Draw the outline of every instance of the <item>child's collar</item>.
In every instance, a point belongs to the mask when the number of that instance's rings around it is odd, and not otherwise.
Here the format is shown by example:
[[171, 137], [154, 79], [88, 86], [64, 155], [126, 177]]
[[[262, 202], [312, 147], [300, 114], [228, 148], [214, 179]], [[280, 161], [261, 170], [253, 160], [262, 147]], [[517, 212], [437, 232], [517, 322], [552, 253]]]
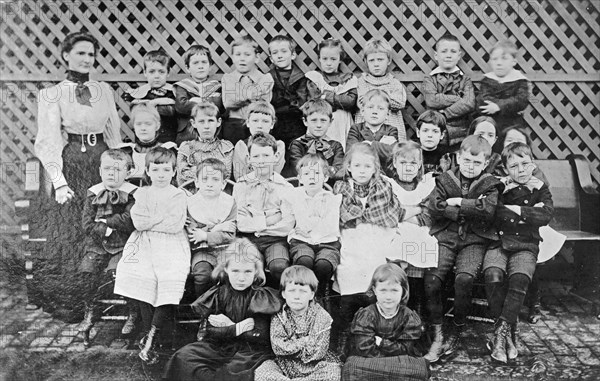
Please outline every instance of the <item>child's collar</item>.
[[[128, 194], [132, 192], [134, 190], [138, 187], [126, 181], [117, 189], [113, 191], [120, 191], [124, 192]], [[110, 191], [104, 184], [105, 183], [99, 183], [89, 188], [89, 191], [95, 195], [97, 195], [101, 192], [105, 190], [109, 190]]]
[[256, 67], [250, 71], [246, 73], [242, 73], [236, 70], [234, 72], [237, 76], [237, 81], [238, 81], [244, 76], [246, 76], [250, 78], [253, 82], [258, 83], [260, 80], [263, 74]]
[[457, 66], [455, 66], [455, 68], [450, 71], [446, 71], [440, 68], [442, 67], [438, 66], [432, 71], [431, 71], [429, 75], [431, 76], [442, 73], [449, 74], [450, 74], [454, 73], [458, 71], [460, 75], [464, 75], [464, 74], [461, 69]]
[[504, 77], [499, 77], [494, 73], [493, 72], [487, 73], [484, 74], [485, 77], [492, 79], [500, 83], [514, 82], [515, 81], [524, 79], [527, 80], [527, 79], [519, 70], [513, 69]]
[[[135, 99], [142, 99], [147, 96], [147, 94], [153, 89], [149, 84], [145, 84], [135, 89], [134, 88], [130, 88], [126, 91], [129, 95]], [[161, 87], [159, 88], [169, 91], [173, 92], [173, 87], [171, 84], [167, 83]]]

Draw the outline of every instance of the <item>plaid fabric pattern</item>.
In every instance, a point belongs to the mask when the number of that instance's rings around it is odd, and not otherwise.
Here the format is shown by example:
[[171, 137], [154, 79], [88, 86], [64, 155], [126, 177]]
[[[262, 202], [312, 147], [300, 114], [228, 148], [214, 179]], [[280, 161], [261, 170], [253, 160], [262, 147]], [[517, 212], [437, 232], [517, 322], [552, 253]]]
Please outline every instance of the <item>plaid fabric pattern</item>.
[[425, 359], [421, 357], [413, 357], [405, 355], [400, 356], [377, 358], [369, 358], [354, 356], [349, 357], [343, 367], [342, 374], [342, 379], [346, 381], [378, 381], [401, 380], [428, 380], [431, 374]]
[[340, 229], [351, 228], [355, 227], [361, 223], [367, 223], [389, 228], [393, 228], [398, 225], [398, 221], [400, 209], [400, 205], [393, 193], [390, 184], [386, 181], [377, 176], [371, 180], [365, 205], [362, 204], [355, 190], [355, 185], [352, 179], [337, 182], [334, 187], [334, 194], [343, 194], [342, 203], [340, 209]]

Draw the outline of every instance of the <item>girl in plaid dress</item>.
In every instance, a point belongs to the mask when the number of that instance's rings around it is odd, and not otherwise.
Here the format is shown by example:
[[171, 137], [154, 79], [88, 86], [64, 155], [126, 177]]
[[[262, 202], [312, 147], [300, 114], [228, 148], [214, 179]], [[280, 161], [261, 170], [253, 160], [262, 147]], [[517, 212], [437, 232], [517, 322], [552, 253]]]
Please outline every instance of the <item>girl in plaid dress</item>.
[[[343, 195], [340, 209], [341, 253], [340, 262], [336, 271], [336, 281], [333, 287], [343, 296], [340, 300], [340, 317], [337, 321], [343, 329], [348, 326], [357, 309], [368, 304], [368, 300], [365, 300], [365, 293], [368, 288], [371, 275], [377, 266], [386, 263], [386, 258], [397, 256], [397, 247], [393, 244], [398, 224], [400, 205], [392, 190], [391, 185], [380, 177], [380, 161], [378, 155], [368, 143], [361, 142], [352, 146], [344, 160], [344, 167], [347, 173], [346, 178], [336, 183], [334, 187], [334, 193]], [[343, 350], [347, 334], [341, 334], [338, 346]]]
[[357, 311], [351, 326], [351, 338], [350, 355], [343, 367], [342, 378], [349, 381], [425, 380], [431, 377], [427, 361], [422, 357], [422, 353], [417, 343], [422, 333], [421, 321], [418, 315], [406, 306], [409, 296], [409, 287], [407, 277], [404, 271], [396, 264], [389, 263], [380, 266], [375, 270], [370, 284], [368, 293], [373, 294], [377, 302]]

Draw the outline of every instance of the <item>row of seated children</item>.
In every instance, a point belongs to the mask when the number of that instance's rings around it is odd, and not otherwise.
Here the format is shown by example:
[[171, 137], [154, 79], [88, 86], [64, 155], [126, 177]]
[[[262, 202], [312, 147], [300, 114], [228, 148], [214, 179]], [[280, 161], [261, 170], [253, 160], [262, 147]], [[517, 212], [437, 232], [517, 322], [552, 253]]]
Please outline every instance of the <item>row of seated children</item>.
[[[181, 296], [191, 261], [188, 237], [195, 244], [209, 238], [197, 238], [198, 229], [192, 228], [187, 238], [183, 232], [187, 213], [185, 193], [170, 185], [175, 172], [175, 154], [165, 148], [154, 148], [146, 157], [146, 172], [152, 181], [151, 186], [142, 188], [135, 193], [136, 204], [129, 210], [136, 230], [132, 235], [117, 269], [116, 292], [139, 301], [147, 327], [151, 323], [141, 356], [148, 360], [155, 342], [154, 336]], [[355, 297], [364, 291], [370, 270], [379, 263], [397, 255], [398, 240], [395, 236], [399, 221], [412, 219], [419, 225], [424, 219], [422, 209], [403, 209], [393, 193], [391, 184], [379, 175], [380, 163], [378, 155], [368, 144], [360, 143], [354, 146], [345, 158], [345, 168], [349, 176], [335, 184], [334, 192], [342, 196], [339, 211], [339, 224], [341, 228], [341, 247], [319, 247], [310, 247], [314, 233], [318, 236], [322, 231], [311, 232], [313, 225], [302, 228], [294, 239], [304, 240], [302, 250], [313, 251], [311, 260], [318, 260], [313, 249], [324, 249], [325, 269], [322, 281], [327, 282], [335, 269], [335, 250], [342, 252], [337, 271], [337, 281], [345, 316], [353, 316], [352, 310], [362, 302]], [[309, 255], [290, 256], [287, 252], [287, 237], [294, 224], [294, 218], [282, 192], [290, 186], [273, 172], [277, 145], [272, 137], [258, 134], [250, 141], [250, 159], [255, 170], [234, 187], [234, 196], [237, 206], [238, 229], [261, 250], [272, 275], [276, 281], [293, 256], [294, 263]], [[460, 195], [474, 198], [475, 204], [491, 202], [489, 207], [474, 207], [475, 217], [485, 217], [476, 224], [466, 222], [467, 213], [457, 212], [460, 207], [441, 202], [429, 202], [429, 211], [443, 221], [434, 220], [431, 232], [440, 241], [440, 257], [437, 268], [425, 274], [425, 286], [429, 313], [433, 320], [441, 302], [439, 297], [440, 283], [456, 258], [456, 248], [444, 246], [445, 241], [461, 244], [472, 257], [482, 255], [466, 239], [472, 228], [485, 232], [494, 214], [493, 195], [479, 198], [478, 190], [470, 190], [469, 184], [481, 184], [480, 177], [491, 153], [491, 148], [485, 139], [474, 135], [463, 142], [458, 160], [460, 166], [456, 171], [444, 173], [439, 179], [438, 187], [444, 177], [461, 174], [459, 185], [467, 184], [451, 202], [460, 204]], [[465, 315], [458, 304], [465, 299], [458, 295], [468, 294], [473, 277], [477, 272], [477, 259], [458, 254], [457, 267], [462, 262], [469, 265], [457, 274], [457, 319]], [[303, 164], [312, 168], [300, 182], [305, 186], [303, 192], [310, 196], [309, 188], [320, 190], [327, 176], [314, 176], [314, 160], [321, 172], [326, 172], [326, 161], [317, 156]], [[205, 173], [219, 172], [213, 189], [219, 198], [225, 184], [224, 169], [215, 164], [199, 166], [196, 182], [206, 182]], [[440, 325], [434, 320], [435, 339], [445, 354], [452, 346], [444, 341]], [[498, 237], [491, 231], [473, 238], [481, 247]], [[408, 155], [398, 155], [397, 168], [416, 167]], [[457, 214], [457, 221], [444, 221], [446, 213], [437, 211], [445, 205]], [[181, 252], [165, 264], [160, 252]], [[229, 203], [229, 208], [214, 208], [226, 212], [223, 216], [230, 216], [233, 203]], [[488, 174], [485, 183], [499, 187]], [[398, 172], [398, 178], [407, 178], [406, 174]], [[153, 260], [167, 266], [154, 266]], [[432, 345], [431, 353], [441, 351]], [[522, 152], [514, 157], [527, 156], [527, 152]], [[120, 189], [125, 177], [119, 186], [105, 187]], [[312, 208], [317, 213], [328, 210]], [[104, 224], [100, 229], [110, 233]], [[372, 256], [365, 256], [364, 252], [373, 252]], [[457, 229], [448, 229], [455, 222]], [[308, 267], [313, 263], [301, 263]]]
[[[406, 89], [389, 71], [392, 61], [393, 49], [387, 41], [377, 38], [367, 41], [362, 54], [368, 70], [358, 78], [341, 67], [346, 55], [340, 40], [327, 39], [318, 44], [319, 69], [304, 73], [294, 61], [296, 57], [296, 44], [290, 37], [278, 35], [269, 42], [269, 55], [273, 65], [269, 73], [262, 74], [256, 66], [259, 58], [258, 45], [248, 36], [241, 37], [232, 44], [232, 58], [235, 71], [224, 74], [220, 82], [210, 76], [213, 62], [209, 48], [202, 45], [192, 45], [182, 57], [190, 77], [171, 85], [166, 82], [171, 60], [163, 51], [150, 51], [144, 58], [144, 72], [149, 84], [128, 91], [126, 97], [132, 104], [143, 103], [156, 106], [161, 116], [161, 132], [158, 139], [162, 142], [173, 141], [177, 144], [198, 138], [198, 134], [192, 123], [194, 105], [203, 102], [213, 102], [225, 116], [220, 124], [218, 136], [234, 145], [250, 136], [248, 121], [250, 103], [258, 101], [271, 102], [275, 109], [272, 134], [288, 148], [295, 139], [305, 138], [306, 124], [301, 108], [308, 100], [322, 99], [331, 105], [334, 117], [327, 135], [328, 139], [339, 142], [346, 151], [358, 135], [368, 135], [365, 139], [387, 144], [387, 161], [393, 142], [405, 140], [407, 135], [401, 111], [406, 103]], [[517, 47], [509, 41], [497, 42], [490, 51], [491, 72], [485, 75], [476, 97], [472, 81], [457, 67], [463, 53], [458, 38], [447, 33], [436, 42], [434, 57], [439, 65], [424, 78], [422, 90], [427, 108], [441, 113], [447, 120], [448, 130], [442, 141], [442, 146], [449, 152], [455, 152], [468, 132], [468, 126], [472, 115], [492, 116], [501, 132], [512, 126], [525, 126], [520, 114], [528, 103], [528, 81], [516, 68]], [[370, 104], [371, 96], [367, 96], [372, 89], [387, 93], [387, 99]], [[370, 118], [380, 119], [372, 113], [385, 114], [382, 121], [374, 125]], [[387, 104], [386, 110], [381, 108], [382, 102]]]

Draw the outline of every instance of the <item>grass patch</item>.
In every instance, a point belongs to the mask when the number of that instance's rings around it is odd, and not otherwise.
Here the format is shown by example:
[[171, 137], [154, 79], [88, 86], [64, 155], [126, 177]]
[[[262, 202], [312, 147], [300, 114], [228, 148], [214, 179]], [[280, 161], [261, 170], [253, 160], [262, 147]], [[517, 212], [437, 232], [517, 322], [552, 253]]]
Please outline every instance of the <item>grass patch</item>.
[[166, 357], [161, 363], [151, 367], [143, 365], [137, 355], [139, 351], [133, 351], [110, 349], [102, 347], [93, 347], [83, 352], [35, 352], [20, 350], [4, 350], [0, 352], [0, 381], [95, 381], [99, 380], [124, 381], [139, 381], [160, 380]]

